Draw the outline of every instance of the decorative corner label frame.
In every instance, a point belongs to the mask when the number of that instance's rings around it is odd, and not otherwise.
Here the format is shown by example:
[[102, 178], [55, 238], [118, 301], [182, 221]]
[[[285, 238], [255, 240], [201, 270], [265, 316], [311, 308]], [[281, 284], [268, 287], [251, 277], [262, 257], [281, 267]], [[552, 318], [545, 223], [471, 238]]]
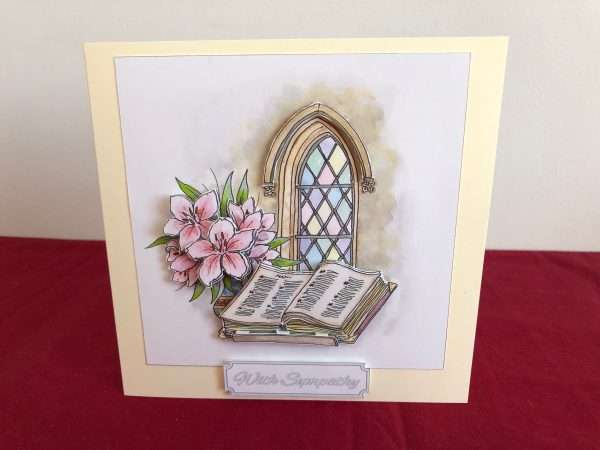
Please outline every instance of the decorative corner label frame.
[[225, 391], [232, 395], [239, 396], [258, 396], [313, 397], [362, 398], [369, 390], [370, 369], [366, 368], [364, 363], [286, 362], [232, 361], [224, 365], [224, 379]]

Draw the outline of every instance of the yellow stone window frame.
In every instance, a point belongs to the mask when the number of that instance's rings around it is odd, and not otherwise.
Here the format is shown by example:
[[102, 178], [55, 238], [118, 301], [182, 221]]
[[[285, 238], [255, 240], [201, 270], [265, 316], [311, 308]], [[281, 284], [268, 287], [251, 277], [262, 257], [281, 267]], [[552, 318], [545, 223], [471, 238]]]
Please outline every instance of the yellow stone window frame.
[[268, 197], [277, 196], [278, 226], [278, 236], [289, 237], [289, 244], [281, 248], [282, 257], [295, 259], [299, 257], [297, 234], [297, 226], [300, 214], [297, 191], [298, 175], [308, 154], [316, 143], [329, 136], [341, 144], [347, 155], [352, 173], [352, 212], [353, 216], [352, 237], [352, 263], [357, 264], [357, 258], [359, 193], [373, 193], [376, 187], [366, 147], [358, 134], [350, 124], [340, 113], [321, 103], [317, 102], [302, 108], [286, 120], [273, 139], [268, 149], [263, 181], [264, 195]]

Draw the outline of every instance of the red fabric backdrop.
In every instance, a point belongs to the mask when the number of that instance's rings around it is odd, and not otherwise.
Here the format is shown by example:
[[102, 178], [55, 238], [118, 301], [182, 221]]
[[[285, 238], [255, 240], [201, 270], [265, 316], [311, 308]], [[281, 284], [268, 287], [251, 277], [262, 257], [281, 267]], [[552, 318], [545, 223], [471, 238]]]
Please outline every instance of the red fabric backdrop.
[[86, 449], [90, 448], [315, 449], [476, 449], [538, 448], [585, 449], [600, 448], [600, 254], [544, 252], [488, 252], [486, 257], [469, 404], [463, 405], [292, 401], [200, 400], [123, 397], [122, 392], [104, 243], [94, 242], [0, 238], [1, 299], [0, 311], [0, 449], [25, 448]]

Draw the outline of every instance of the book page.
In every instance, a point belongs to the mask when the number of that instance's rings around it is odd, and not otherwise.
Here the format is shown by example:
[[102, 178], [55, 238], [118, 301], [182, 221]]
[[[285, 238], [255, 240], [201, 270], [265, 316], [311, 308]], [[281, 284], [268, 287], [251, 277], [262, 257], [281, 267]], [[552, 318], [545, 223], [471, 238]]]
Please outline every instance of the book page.
[[320, 321], [335, 327], [339, 327], [350, 313], [354, 309], [376, 279], [380, 277], [380, 272], [360, 270], [337, 262], [326, 262], [315, 271], [313, 276], [289, 307], [288, 312], [292, 313], [297, 312], [307, 314]]
[[223, 313], [221, 318], [241, 323], [279, 324], [283, 314], [297, 294], [311, 277], [312, 272], [296, 272], [280, 269], [267, 265], [261, 265], [246, 285], [234, 299]]

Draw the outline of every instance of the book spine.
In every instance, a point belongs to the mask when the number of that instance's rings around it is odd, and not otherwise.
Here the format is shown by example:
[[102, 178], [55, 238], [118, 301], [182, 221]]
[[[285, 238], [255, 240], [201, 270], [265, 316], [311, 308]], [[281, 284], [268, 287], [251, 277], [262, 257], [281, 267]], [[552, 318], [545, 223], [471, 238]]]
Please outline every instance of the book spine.
[[387, 291], [376, 306], [376, 307], [372, 309], [358, 329], [353, 337], [353, 342], [355, 342], [364, 330], [375, 316], [379, 312], [393, 292], [397, 286], [395, 283], [387, 283]]

